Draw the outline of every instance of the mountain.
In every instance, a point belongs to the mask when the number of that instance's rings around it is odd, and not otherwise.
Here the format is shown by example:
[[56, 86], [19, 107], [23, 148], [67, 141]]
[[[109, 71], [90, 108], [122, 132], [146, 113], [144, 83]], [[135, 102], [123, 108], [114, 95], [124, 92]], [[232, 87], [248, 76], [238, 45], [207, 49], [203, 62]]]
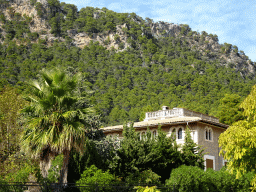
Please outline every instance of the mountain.
[[153, 22], [150, 18], [143, 19], [134, 13], [119, 13], [103, 8], [102, 9], [90, 7], [82, 8], [79, 12], [75, 5], [62, 3], [56, 0], [0, 0], [0, 89], [9, 84], [16, 87], [22, 92], [28, 92], [25, 81], [35, 78], [41, 68], [51, 68], [58, 65], [66, 67], [72, 73], [79, 71], [83, 73], [85, 78], [81, 85], [92, 91], [88, 96], [88, 101], [94, 105], [98, 114], [102, 114], [104, 124], [119, 124], [125, 121], [137, 121], [142, 118], [145, 111], [158, 110], [162, 104], [172, 107], [183, 107], [200, 112], [212, 115], [217, 115], [220, 101], [226, 94], [238, 94], [243, 98], [249, 93], [251, 88], [255, 83], [255, 63], [248, 59], [243, 51], [239, 51], [237, 46], [226, 43], [222, 45], [218, 43], [218, 36], [201, 32], [192, 31], [188, 25], [163, 22]]

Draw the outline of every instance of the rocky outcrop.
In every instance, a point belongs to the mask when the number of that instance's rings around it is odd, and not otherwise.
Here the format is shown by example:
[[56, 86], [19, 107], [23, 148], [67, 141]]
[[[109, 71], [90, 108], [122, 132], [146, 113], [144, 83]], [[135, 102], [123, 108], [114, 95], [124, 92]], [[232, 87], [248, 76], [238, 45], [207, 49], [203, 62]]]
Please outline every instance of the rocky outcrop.
[[[33, 32], [37, 32], [44, 31], [47, 33], [51, 32], [50, 31], [50, 27], [47, 23], [46, 21], [46, 17], [42, 17], [42, 18], [37, 15], [37, 11], [34, 6], [31, 5], [29, 0], [12, 0], [9, 2], [10, 7], [14, 7], [13, 8], [14, 13], [20, 13], [22, 16], [25, 15], [32, 18], [32, 19], [29, 25], [30, 25], [30, 31]], [[7, 10], [8, 9], [1, 9], [1, 11], [5, 16], [7, 20], [11, 20], [12, 19], [10, 15]], [[38, 2], [40, 2], [43, 4], [47, 4], [47, 1], [45, 0], [38, 0]]]
[[180, 34], [181, 30], [181, 26], [176, 24], [164, 22], [159, 21], [161, 22], [158, 22], [150, 24], [151, 32], [153, 36], [158, 37], [166, 37], [170, 35], [173, 36], [178, 36], [176, 35]]
[[68, 31], [68, 35], [73, 39], [73, 45], [83, 48], [88, 45], [91, 41], [95, 42], [98, 41], [100, 45], [102, 45], [108, 49], [109, 49], [113, 48], [118, 50], [119, 48], [121, 51], [120, 44], [123, 43], [123, 49], [125, 49], [130, 46], [127, 42], [127, 37], [123, 31], [122, 28], [127, 28], [126, 24], [123, 25], [120, 25], [116, 26], [116, 33], [111, 32], [109, 33], [97, 34], [95, 33], [91, 35], [86, 34], [88, 33], [82, 32], [84, 33], [79, 33], [75, 30], [73, 29]]
[[[148, 29], [141, 27], [142, 35], [146, 35], [151, 38], [152, 36], [156, 38], [167, 37], [171, 36], [179, 39], [183, 41], [186, 40], [188, 45], [192, 51], [197, 51], [202, 55], [202, 59], [213, 60], [219, 59], [221, 65], [228, 66], [229, 62], [233, 64], [235, 69], [240, 71], [244, 74], [255, 74], [256, 69], [254, 63], [249, 60], [245, 55], [234, 52], [234, 50], [222, 52], [221, 50], [222, 46], [218, 42], [218, 37], [209, 36], [205, 31], [205, 35], [200, 34], [197, 32], [192, 32], [188, 25], [177, 24], [165, 22], [157, 22], [155, 23], [151, 20], [145, 23]], [[116, 32], [112, 32], [106, 31], [102, 33], [86, 34], [88, 33], [79, 33], [74, 29], [67, 31], [68, 35], [72, 40], [72, 45], [82, 48], [88, 45], [91, 41], [96, 42], [97, 40], [99, 44], [109, 49], [115, 48], [118, 52], [124, 50], [131, 45], [127, 41], [128, 37], [125, 32], [131, 27], [126, 24], [116, 26]], [[45, 14], [40, 17], [37, 15], [37, 11], [34, 6], [31, 5], [30, 0], [9, 0], [9, 6], [13, 7], [14, 12], [22, 15], [26, 15], [32, 18], [29, 24], [30, 30], [32, 32], [38, 32], [41, 39], [45, 39], [48, 46], [52, 46], [55, 40], [62, 42], [66, 40], [61, 37], [56, 37], [50, 33], [51, 28], [47, 21], [48, 5], [47, 0], [36, 0], [44, 6], [45, 10]], [[0, 10], [6, 17], [6, 19], [12, 19], [9, 14], [5, 6], [0, 6]], [[143, 21], [143, 19], [133, 14], [132, 20], [140, 25]], [[96, 10], [93, 14], [94, 19], [98, 19], [103, 11], [101, 10]], [[4, 37], [6, 34], [0, 22], [0, 32]], [[55, 12], [62, 12], [61, 8], [57, 8]], [[131, 35], [132, 40], [136, 40], [135, 36]], [[123, 30], [125, 27], [127, 30]], [[191, 35], [185, 35], [189, 33]]]

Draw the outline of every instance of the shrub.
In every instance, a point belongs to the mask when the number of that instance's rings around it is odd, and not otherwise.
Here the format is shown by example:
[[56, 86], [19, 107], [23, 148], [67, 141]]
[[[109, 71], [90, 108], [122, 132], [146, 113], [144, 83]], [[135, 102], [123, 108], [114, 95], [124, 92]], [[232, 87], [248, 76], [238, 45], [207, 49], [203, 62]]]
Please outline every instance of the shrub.
[[148, 187], [149, 186], [144, 187], [140, 186], [137, 186], [133, 188], [138, 190], [135, 192], [160, 192], [160, 191], [159, 189], [158, 191], [156, 186]]
[[29, 158], [27, 159], [23, 156], [21, 156], [18, 152], [17, 154], [13, 154], [9, 156], [7, 160], [4, 162], [4, 166], [5, 170], [4, 173], [5, 175], [4, 180], [7, 182], [27, 182], [30, 174], [36, 174], [40, 172], [39, 167], [37, 164], [30, 159]]
[[152, 171], [152, 170], [148, 169], [150, 170], [141, 171], [143, 172], [132, 173], [126, 177], [125, 181], [127, 182], [125, 183], [134, 184], [153, 184], [157, 185], [161, 183], [160, 180], [161, 176], [160, 176]]
[[244, 174], [240, 179], [236, 179], [235, 174], [230, 174], [224, 167], [219, 171], [215, 171], [211, 169], [205, 171], [197, 167], [183, 165], [183, 166], [173, 170], [169, 180], [166, 180], [166, 185], [171, 187], [175, 186], [176, 189], [184, 192], [189, 191], [203, 191], [228, 192], [232, 190], [235, 191], [244, 191], [242, 192], [250, 191], [251, 184], [250, 183], [253, 178], [253, 173]]
[[36, 40], [39, 36], [40, 35], [36, 32], [32, 32], [34, 33], [28, 33], [28, 38], [31, 40]]
[[4, 186], [2, 185], [6, 185], [10, 182], [19, 182], [24, 183], [29, 182], [29, 180], [30, 176], [35, 177], [37, 182], [39, 180], [40, 176], [40, 172], [39, 165], [35, 162], [28, 158], [26, 158], [18, 153], [10, 156], [8, 158], [4, 163], [4, 167], [5, 169], [4, 174], [6, 175], [1, 178], [0, 176], [0, 192], [13, 191], [20, 192], [24, 191], [24, 187], [20, 186]]
[[121, 50], [125, 48], [125, 45], [122, 41], [119, 45], [119, 49]]
[[81, 185], [82, 186], [89, 186], [86, 188], [81, 188], [80, 191], [82, 192], [93, 191], [94, 188], [98, 185], [99, 185], [98, 187], [99, 191], [111, 191], [111, 187], [109, 187], [107, 186], [116, 183], [116, 177], [107, 171], [108, 172], [104, 172], [100, 169], [99, 169], [94, 165], [93, 165], [91, 166], [85, 170], [81, 176], [81, 177], [76, 183], [77, 186]]
[[114, 35], [114, 40], [116, 41], [120, 41], [120, 36], [117, 34]]
[[171, 173], [170, 180], [169, 178], [166, 182], [166, 185], [172, 187], [170, 186], [175, 186], [175, 188], [180, 190], [181, 191], [185, 192], [196, 191], [208, 191], [208, 184], [206, 180], [206, 174], [203, 169], [199, 168], [200, 167], [188, 166], [183, 165], [178, 168], [173, 170]]

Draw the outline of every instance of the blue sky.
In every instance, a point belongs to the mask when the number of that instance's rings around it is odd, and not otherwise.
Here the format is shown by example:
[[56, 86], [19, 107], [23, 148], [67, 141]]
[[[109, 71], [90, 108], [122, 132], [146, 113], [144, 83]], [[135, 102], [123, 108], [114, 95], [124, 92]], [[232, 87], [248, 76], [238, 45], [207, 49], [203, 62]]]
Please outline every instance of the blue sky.
[[193, 31], [199, 31], [197, 32], [205, 31], [209, 34], [218, 34], [220, 44], [229, 43], [238, 46], [238, 50], [243, 50], [248, 57], [254, 62], [256, 62], [256, 0], [211, 0], [146, 0], [86, 0], [82, 1], [70, 0], [66, 0], [63, 2], [74, 4], [80, 9], [87, 6], [96, 7], [100, 8], [105, 7], [110, 10], [121, 13], [131, 13], [133, 12], [145, 19], [147, 17], [154, 20], [154, 22], [163, 21], [178, 24], [188, 24]]

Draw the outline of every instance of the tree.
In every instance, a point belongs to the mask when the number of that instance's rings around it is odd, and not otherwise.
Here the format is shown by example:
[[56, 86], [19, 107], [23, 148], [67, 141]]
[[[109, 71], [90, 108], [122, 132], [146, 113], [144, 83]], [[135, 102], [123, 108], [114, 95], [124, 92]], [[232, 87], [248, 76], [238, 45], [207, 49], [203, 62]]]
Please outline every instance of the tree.
[[4, 88], [4, 89], [0, 95], [0, 129], [1, 133], [0, 138], [1, 148], [1, 152], [5, 152], [7, 156], [11, 154], [18, 146], [18, 141], [20, 129], [17, 123], [18, 115], [18, 111], [23, 108], [25, 104], [25, 100], [23, 100], [21, 96], [17, 94], [17, 90], [14, 88], [8, 86]]
[[188, 127], [187, 126], [185, 133], [185, 142], [183, 146], [182, 147], [182, 153], [183, 159], [182, 157], [183, 164], [190, 166], [197, 166], [203, 169], [204, 167], [203, 151], [200, 146], [199, 146], [195, 143], [194, 142], [191, 137], [191, 133]]
[[[112, 184], [117, 183], [118, 179], [113, 175], [110, 172], [109, 174], [109, 170], [105, 172], [100, 169], [99, 169], [94, 165], [89, 166], [91, 167], [86, 168], [86, 169], [81, 176], [81, 177], [76, 183], [77, 186], [86, 185], [84, 184], [89, 185], [88, 187], [84, 188], [81, 189], [82, 192], [94, 191], [97, 186], [99, 190], [100, 191], [111, 191], [111, 186], [109, 185], [114, 185]], [[104, 186], [101, 186], [102, 184]], [[98, 186], [99, 184], [100, 186]]]
[[221, 123], [224, 123], [230, 125], [234, 122], [243, 119], [241, 107], [240, 109], [239, 107], [241, 102], [241, 98], [239, 95], [235, 94], [225, 94], [225, 98], [224, 96], [220, 101], [220, 104], [218, 108], [218, 112], [217, 116], [218, 116]]
[[117, 151], [117, 155], [110, 164], [111, 170], [117, 175], [121, 177], [125, 178], [131, 174], [137, 175], [139, 172], [144, 171], [150, 168], [153, 172], [161, 176], [161, 182], [165, 182], [165, 179], [169, 178], [171, 170], [178, 167], [181, 163], [181, 155], [175, 142], [172, 137], [166, 137], [166, 133], [163, 132], [159, 126], [158, 130], [157, 135], [154, 136], [149, 129], [144, 136], [142, 134], [140, 138], [139, 132], [136, 132], [133, 126], [128, 127], [124, 126], [123, 135], [123, 140], [121, 140], [120, 147]]
[[148, 106], [150, 105], [143, 107], [141, 111], [139, 120], [142, 121], [146, 118], [145, 117], [146, 112], [150, 112], [153, 111], [153, 110], [152, 106]]
[[[22, 130], [18, 123], [18, 111], [23, 108], [25, 104], [25, 100], [23, 100], [21, 96], [17, 94], [17, 90], [15, 88], [7, 86], [3, 90], [0, 95], [0, 157], [1, 165], [3, 165], [4, 161], [12, 155], [19, 151], [19, 143], [20, 133]], [[1, 167], [1, 171], [2, 169], [4, 167]]]
[[[256, 116], [256, 85], [254, 85], [251, 92], [242, 103], [240, 106], [244, 111], [242, 112], [246, 119], [235, 122], [231, 125], [225, 132], [220, 135], [219, 140], [219, 146], [222, 148], [220, 152], [223, 155], [224, 159], [228, 160], [228, 164], [227, 166], [230, 171], [236, 173], [236, 177], [238, 178], [244, 173], [251, 171], [255, 172], [256, 156], [256, 122], [255, 124]], [[256, 189], [256, 174], [252, 182], [254, 186], [254, 189]]]
[[81, 74], [79, 73], [73, 76], [65, 73], [62, 69], [55, 68], [51, 70], [45, 69], [41, 71], [39, 80], [36, 80], [29, 83], [31, 86], [31, 95], [25, 97], [26, 100], [30, 102], [30, 105], [25, 107], [22, 111], [24, 119], [24, 130], [21, 141], [22, 143], [22, 150], [28, 154], [35, 158], [39, 158], [41, 171], [44, 178], [48, 176], [48, 170], [50, 167], [52, 158], [61, 153], [64, 155], [64, 161], [60, 173], [59, 184], [67, 183], [67, 178], [69, 158], [71, 149], [73, 148], [82, 153], [84, 149], [84, 143], [86, 139], [86, 128], [88, 125], [85, 119], [90, 110], [86, 102], [84, 97], [82, 97], [79, 88], [79, 83], [81, 80]]

